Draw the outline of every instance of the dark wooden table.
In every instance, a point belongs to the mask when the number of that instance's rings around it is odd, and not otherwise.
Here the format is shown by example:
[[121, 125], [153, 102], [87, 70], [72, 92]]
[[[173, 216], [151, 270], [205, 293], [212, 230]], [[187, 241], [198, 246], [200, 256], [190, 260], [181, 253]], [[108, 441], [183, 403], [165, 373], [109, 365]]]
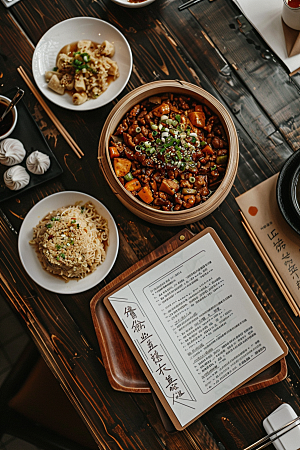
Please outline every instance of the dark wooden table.
[[[300, 413], [298, 386], [300, 378], [300, 319], [294, 316], [263, 262], [243, 229], [235, 197], [279, 171], [285, 161], [299, 146], [300, 137], [299, 90], [300, 75], [289, 77], [288, 71], [274, 55], [231, 0], [204, 1], [179, 13], [178, 8], [182, 1], [158, 0], [142, 9], [125, 9], [107, 0], [22, 0], [8, 9], [0, 3], [0, 94], [18, 85], [26, 91], [24, 101], [63, 168], [63, 175], [0, 204], [0, 291], [21, 315], [42, 354], [70, 397], [100, 447], [104, 449], [225, 449], [242, 449], [264, 435], [262, 420], [283, 402], [289, 402]], [[97, 149], [102, 126], [114, 102], [98, 110], [80, 113], [62, 109], [47, 101], [49, 106], [86, 154], [82, 159], [77, 158], [16, 71], [20, 64], [32, 78], [31, 63], [34, 47], [42, 35], [53, 25], [65, 19], [76, 16], [88, 16], [100, 18], [114, 25], [124, 34], [132, 48], [134, 64], [130, 81], [118, 99], [142, 83], [160, 79], [182, 79], [201, 86], [223, 102], [233, 117], [239, 136], [240, 161], [236, 179], [229, 195], [213, 214], [187, 227], [196, 234], [209, 225], [215, 229], [263, 306], [289, 346], [288, 365], [289, 375], [284, 381], [256, 392], [221, 403], [182, 432], [171, 434], [165, 432], [151, 396], [147, 394], [128, 394], [115, 391], [109, 385], [90, 312], [90, 301], [98, 291], [131, 266], [179, 232], [181, 228], [166, 228], [150, 224], [133, 215], [116, 199], [98, 168]], [[110, 209], [118, 226], [120, 238], [120, 251], [115, 265], [105, 280], [89, 291], [76, 295], [55, 295], [39, 287], [27, 276], [20, 262], [17, 249], [18, 231], [27, 212], [43, 197], [62, 190], [78, 190], [94, 196]]]

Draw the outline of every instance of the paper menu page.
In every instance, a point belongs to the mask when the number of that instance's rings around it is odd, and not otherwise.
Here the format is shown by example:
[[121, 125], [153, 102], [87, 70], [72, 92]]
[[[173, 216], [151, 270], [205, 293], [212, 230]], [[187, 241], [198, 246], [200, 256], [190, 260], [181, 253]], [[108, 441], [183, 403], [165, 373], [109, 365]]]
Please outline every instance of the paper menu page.
[[207, 233], [108, 297], [108, 301], [117, 315], [151, 376], [149, 380], [154, 389], [159, 388], [161, 394], [178, 421], [180, 427], [184, 427], [221, 399], [262, 369], [284, 354], [282, 349], [251, 300], [210, 233]]
[[278, 174], [274, 175], [235, 199], [251, 227], [276, 269], [296, 303], [300, 306], [300, 236], [287, 224], [280, 211], [277, 202], [276, 193], [276, 189]]

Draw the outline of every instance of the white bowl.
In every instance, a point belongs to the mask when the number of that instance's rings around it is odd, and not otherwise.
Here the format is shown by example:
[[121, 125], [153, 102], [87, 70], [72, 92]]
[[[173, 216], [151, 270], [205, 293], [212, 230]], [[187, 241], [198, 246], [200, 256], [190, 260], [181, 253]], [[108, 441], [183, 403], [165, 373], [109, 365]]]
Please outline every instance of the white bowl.
[[144, 7], [154, 2], [156, 0], [145, 0], [141, 2], [134, 3], [130, 2], [127, 0], [111, 0], [115, 3], [121, 6], [128, 8], [139, 8]]
[[[107, 104], [117, 97], [127, 84], [132, 70], [132, 53], [128, 42], [119, 30], [110, 24], [100, 19], [89, 17], [75, 17], [61, 22], [55, 25], [47, 31], [38, 43], [33, 54], [32, 65], [33, 76], [38, 87], [45, 96], [54, 103], [64, 108], [79, 111], [84, 111], [98, 108]], [[80, 105], [73, 105], [72, 98], [69, 94], [60, 95], [48, 88], [45, 78], [45, 72], [53, 69], [56, 65], [56, 60], [58, 52], [66, 45], [83, 39], [91, 40], [98, 43], [102, 43], [105, 39], [115, 44], [115, 54], [113, 58], [118, 64], [120, 75], [117, 79], [110, 84], [107, 90], [96, 99], [92, 99]]]
[[[0, 136], [0, 141], [7, 138], [13, 131], [17, 123], [18, 115], [16, 106], [14, 106], [12, 110], [13, 117], [13, 121], [12, 125], [8, 131], [5, 134], [1, 135]], [[0, 101], [1, 103], [5, 103], [8, 106], [11, 101], [11, 99], [2, 95], [0, 95]]]
[[[118, 253], [119, 245], [119, 237], [117, 227], [112, 216], [105, 206], [95, 198], [87, 194], [74, 191], [63, 191], [49, 196], [37, 203], [27, 214], [23, 222], [19, 233], [18, 244], [19, 256], [24, 267], [29, 276], [40, 286], [52, 292], [63, 294], [74, 294], [86, 291], [99, 283], [105, 278], [112, 268], [115, 262]], [[53, 210], [80, 202], [85, 203], [91, 201], [99, 213], [108, 220], [109, 236], [109, 243], [105, 260], [95, 271], [79, 281], [71, 280], [67, 283], [63, 280], [44, 270], [38, 258], [34, 247], [28, 243], [33, 237], [33, 229], [46, 214]]]

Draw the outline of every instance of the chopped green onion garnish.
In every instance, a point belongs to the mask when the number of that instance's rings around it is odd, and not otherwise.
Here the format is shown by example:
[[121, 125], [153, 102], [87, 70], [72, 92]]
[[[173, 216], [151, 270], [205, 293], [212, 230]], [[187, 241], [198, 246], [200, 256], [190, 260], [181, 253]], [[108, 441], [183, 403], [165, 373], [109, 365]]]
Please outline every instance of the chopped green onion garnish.
[[124, 178], [127, 182], [133, 180], [134, 178], [131, 172], [128, 172], [124, 177]]
[[217, 164], [223, 164], [227, 163], [228, 157], [228, 155], [219, 155], [221, 156], [217, 156], [216, 161]]
[[176, 154], [179, 160], [180, 159], [181, 160], [182, 159], [182, 155], [180, 151], [178, 150], [177, 149]]
[[90, 60], [90, 55], [87, 53], [82, 53], [81, 55], [84, 61], [87, 62]]
[[168, 116], [166, 115], [162, 115], [160, 118], [161, 123], [162, 121], [166, 121], [168, 118]]

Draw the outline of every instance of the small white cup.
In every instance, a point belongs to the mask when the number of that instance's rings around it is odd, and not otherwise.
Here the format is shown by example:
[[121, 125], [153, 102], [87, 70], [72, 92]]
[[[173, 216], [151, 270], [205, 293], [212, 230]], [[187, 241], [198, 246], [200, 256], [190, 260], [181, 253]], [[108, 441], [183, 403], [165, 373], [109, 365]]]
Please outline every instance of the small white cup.
[[286, 25], [291, 28], [296, 30], [300, 30], [300, 7], [296, 8], [289, 6], [287, 0], [283, 0], [282, 18]]
[[[13, 120], [13, 122], [9, 130], [4, 134], [0, 135], [0, 141], [7, 138], [13, 131], [16, 125], [18, 117], [17, 109], [15, 105], [12, 110]], [[2, 95], [0, 95], [0, 102], [8, 105], [11, 101], [12, 100]]]

